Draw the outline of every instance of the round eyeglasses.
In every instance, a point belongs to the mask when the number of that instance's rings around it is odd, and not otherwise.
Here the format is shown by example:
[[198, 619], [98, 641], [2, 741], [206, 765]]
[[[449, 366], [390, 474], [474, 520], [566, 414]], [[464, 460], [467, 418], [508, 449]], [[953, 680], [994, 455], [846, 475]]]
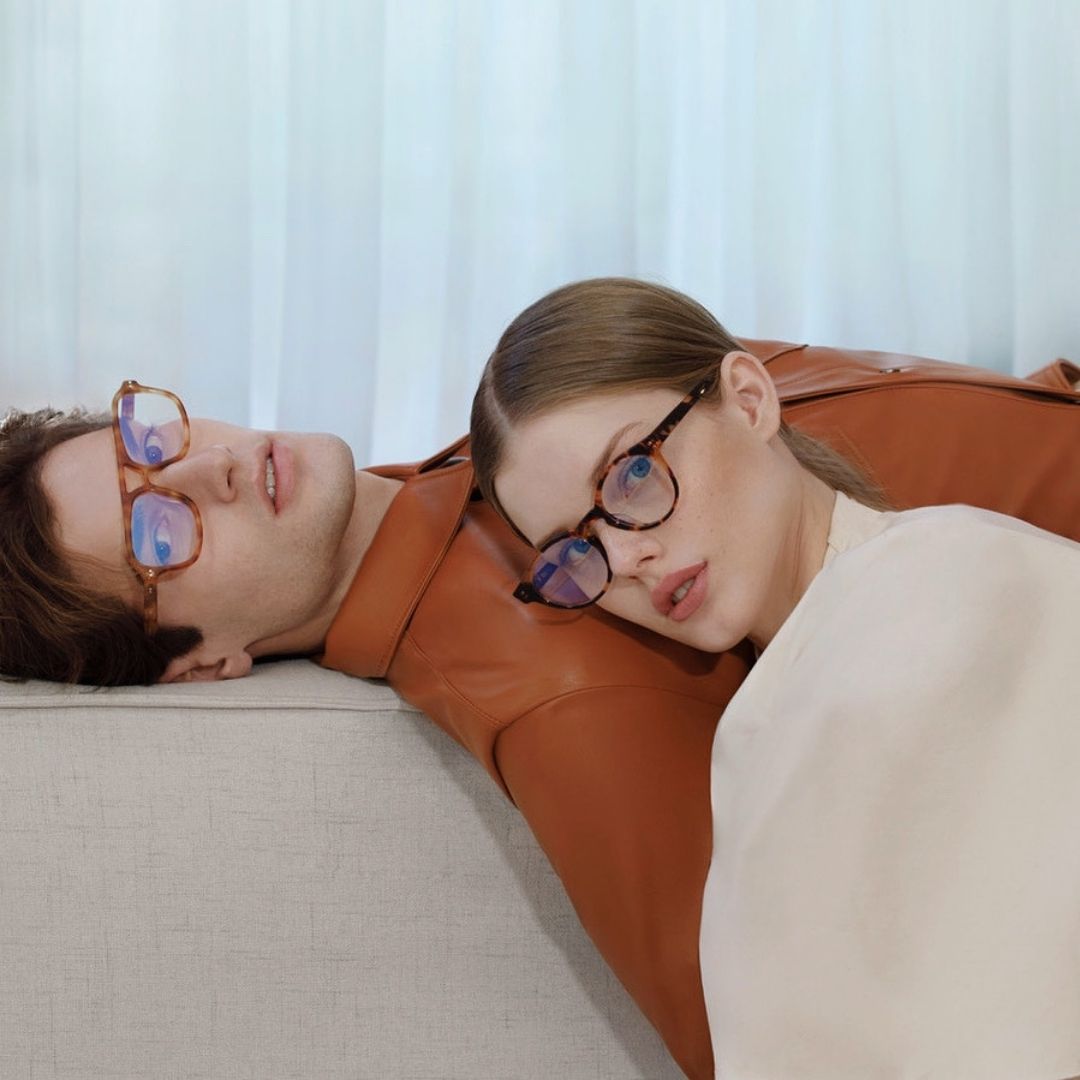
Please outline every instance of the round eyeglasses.
[[[126, 558], [144, 589], [144, 628], [148, 637], [157, 630], [157, 584], [163, 577], [181, 571], [196, 561], [201, 550], [203, 535], [201, 516], [195, 503], [181, 492], [156, 484], [151, 475], [185, 456], [190, 446], [190, 424], [180, 398], [168, 391], [143, 386], [132, 379], [123, 383], [112, 400], [113, 430], [123, 516]], [[142, 482], [129, 490], [125, 470], [135, 470]]]
[[673, 472], [661, 453], [661, 446], [682, 419], [716, 382], [713, 375], [697, 384], [649, 435], [611, 462], [600, 477], [595, 488], [594, 506], [573, 529], [558, 534], [537, 547], [539, 553], [526, 577], [512, 593], [522, 603], [539, 602], [557, 608], [572, 609], [587, 606], [597, 601], [608, 588], [613, 576], [604, 546], [592, 532], [591, 523], [599, 518], [622, 530], [641, 531], [653, 528], [668, 520], [678, 503], [679, 487]]

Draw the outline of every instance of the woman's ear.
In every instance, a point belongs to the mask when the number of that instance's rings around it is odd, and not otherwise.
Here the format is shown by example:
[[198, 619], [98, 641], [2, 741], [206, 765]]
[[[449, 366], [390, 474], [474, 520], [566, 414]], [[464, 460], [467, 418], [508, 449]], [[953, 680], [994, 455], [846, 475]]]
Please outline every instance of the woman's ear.
[[732, 351], [724, 357], [720, 368], [721, 400], [747, 423], [752, 431], [760, 435], [767, 441], [778, 433], [781, 421], [779, 398], [773, 380], [759, 359], [748, 352]]

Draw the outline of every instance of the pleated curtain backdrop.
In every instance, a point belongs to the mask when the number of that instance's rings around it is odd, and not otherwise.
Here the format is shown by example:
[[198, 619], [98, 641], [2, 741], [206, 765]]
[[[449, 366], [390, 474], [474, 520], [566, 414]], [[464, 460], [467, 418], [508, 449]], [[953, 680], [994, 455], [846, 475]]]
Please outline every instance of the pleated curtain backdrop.
[[124, 376], [178, 390], [194, 412], [259, 427], [335, 431], [350, 440], [359, 463], [420, 458], [465, 430], [474, 382], [502, 327], [526, 304], [561, 282], [605, 273], [649, 277], [685, 290], [708, 305], [734, 333], [912, 352], [1024, 373], [1060, 355], [1080, 356], [1080, 1], [1068, 0], [266, 0], [0, 0], [0, 406], [105, 405]]

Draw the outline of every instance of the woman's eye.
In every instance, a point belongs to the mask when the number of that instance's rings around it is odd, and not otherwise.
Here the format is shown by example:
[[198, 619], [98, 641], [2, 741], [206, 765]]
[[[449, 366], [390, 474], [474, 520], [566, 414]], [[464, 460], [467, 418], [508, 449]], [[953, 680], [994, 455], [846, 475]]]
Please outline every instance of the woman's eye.
[[563, 547], [560, 559], [561, 565], [570, 566], [578, 564], [590, 555], [592, 551], [592, 544], [586, 539], [578, 537], [569, 539]]
[[648, 478], [654, 468], [651, 459], [644, 455], [635, 455], [624, 462], [619, 471], [619, 483], [621, 492], [625, 495], [630, 494], [644, 481]]

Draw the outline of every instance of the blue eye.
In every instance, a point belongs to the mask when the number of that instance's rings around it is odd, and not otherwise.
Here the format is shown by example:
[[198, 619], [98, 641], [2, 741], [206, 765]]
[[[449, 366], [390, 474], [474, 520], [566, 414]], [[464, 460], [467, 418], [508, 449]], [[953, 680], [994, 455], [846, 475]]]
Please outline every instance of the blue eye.
[[154, 506], [153, 502], [144, 497], [136, 502], [133, 509], [131, 521], [132, 535], [132, 547], [137, 557], [147, 566], [168, 567], [173, 560], [174, 537], [169, 515]]
[[567, 568], [573, 568], [586, 559], [593, 553], [593, 545], [584, 537], [570, 538], [561, 545], [561, 549], [558, 554], [558, 562], [560, 566]]
[[632, 497], [650, 476], [653, 470], [653, 463], [650, 457], [646, 455], [635, 455], [624, 460], [617, 468], [615, 478], [617, 485], [617, 493], [620, 498], [625, 499]]
[[164, 567], [170, 564], [173, 547], [173, 536], [170, 517], [167, 513], [161, 515], [155, 525], [152, 536], [154, 554], [158, 566]]
[[167, 456], [166, 440], [171, 438], [165, 428], [154, 425], [146, 425], [130, 417], [121, 417], [119, 421], [120, 429], [125, 448], [132, 460], [143, 465], [155, 466], [161, 464]]
[[164, 456], [158, 433], [155, 428], [149, 427], [146, 432], [142, 445], [143, 455], [143, 461], [150, 465], [160, 464]]

